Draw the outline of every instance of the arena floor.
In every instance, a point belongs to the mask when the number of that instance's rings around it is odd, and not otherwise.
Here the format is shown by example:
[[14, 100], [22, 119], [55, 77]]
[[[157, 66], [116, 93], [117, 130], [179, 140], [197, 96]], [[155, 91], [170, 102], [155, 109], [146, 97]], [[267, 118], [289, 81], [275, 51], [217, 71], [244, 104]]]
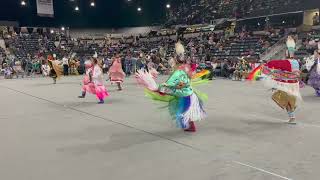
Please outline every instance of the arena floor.
[[302, 90], [304, 101], [297, 112], [298, 125], [289, 125], [285, 123], [287, 119], [286, 113], [282, 111], [269, 99], [270, 93], [258, 82], [253, 83], [224, 80], [216, 80], [209, 84], [199, 88], [209, 94], [210, 98], [206, 105], [208, 116], [206, 120], [198, 123], [198, 132], [194, 134], [186, 133], [176, 128], [170, 121], [166, 110], [159, 109], [164, 104], [153, 102], [144, 97], [143, 91], [136, 85], [133, 79], [126, 79], [124, 92], [117, 92], [115, 86], [108, 86], [111, 95], [104, 105], [98, 105], [94, 96], [90, 95], [85, 99], [78, 99], [81, 77], [67, 77], [53, 85], [51, 79], [45, 78], [10, 80], [0, 80], [0, 180], [122, 180], [126, 179], [135, 180], [195, 180], [275, 180], [279, 179], [310, 180], [319, 179], [320, 153], [320, 98], [315, 97], [311, 88], [306, 88]]

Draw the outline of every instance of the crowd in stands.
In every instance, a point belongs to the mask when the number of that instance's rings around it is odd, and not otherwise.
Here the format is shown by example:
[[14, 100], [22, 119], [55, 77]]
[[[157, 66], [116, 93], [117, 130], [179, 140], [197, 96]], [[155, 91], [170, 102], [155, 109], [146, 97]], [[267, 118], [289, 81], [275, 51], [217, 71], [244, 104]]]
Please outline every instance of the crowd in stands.
[[[0, 57], [1, 65], [0, 69], [10, 68], [19, 65], [26, 73], [26, 75], [43, 73], [47, 66], [47, 60], [46, 59], [49, 54], [55, 54], [56, 58], [59, 59], [64, 66], [68, 66], [66, 74], [82, 74], [84, 71], [84, 61], [97, 52], [98, 57], [106, 70], [110, 65], [113, 55], [120, 53], [123, 58], [123, 65], [125, 72], [129, 75], [138, 68], [144, 68], [149, 66], [153, 66], [161, 73], [168, 73], [168, 69], [170, 69], [170, 65], [169, 61], [174, 57], [174, 45], [176, 41], [170, 36], [161, 36], [154, 39], [130, 37], [132, 38], [123, 38], [117, 41], [107, 38], [99, 41], [95, 40], [71, 39], [63, 35], [45, 34], [34, 33], [23, 33], [6, 36], [5, 41], [7, 49], [7, 53], [2, 53]], [[186, 38], [180, 38], [186, 49], [186, 57], [191, 61], [198, 63], [215, 62], [219, 68], [219, 64], [228, 62], [231, 67], [237, 62], [239, 57], [245, 56], [252, 61], [258, 61], [260, 54], [279, 40], [281, 36], [275, 32], [262, 35], [255, 35], [251, 32], [244, 32], [234, 35], [223, 32], [217, 33], [209, 32], [205, 32]], [[4, 52], [3, 48], [0, 52]]]
[[301, 40], [302, 40], [302, 46], [298, 49], [296, 53], [295, 53], [298, 58], [301, 58], [311, 56], [309, 55], [313, 54], [314, 50], [319, 49], [320, 49], [320, 31], [318, 30], [313, 30], [313, 31], [306, 33], [302, 33], [299, 35]]
[[[129, 37], [118, 39], [106, 38], [101, 40], [85, 39], [72, 39], [62, 34], [41, 34], [33, 32], [34, 33], [26, 33], [14, 34], [5, 37], [6, 51], [0, 47], [0, 68], [2, 73], [8, 78], [30, 76], [37, 74], [41, 74], [45, 76], [49, 75], [49, 67], [47, 63], [47, 56], [54, 54], [55, 58], [61, 61], [61, 64], [65, 69], [64, 75], [78, 75], [84, 72], [84, 62], [96, 54], [106, 74], [111, 64], [114, 55], [119, 54], [122, 58], [122, 62], [123, 68], [127, 76], [134, 74], [137, 69], [146, 68], [156, 68], [160, 74], [169, 74], [172, 69], [173, 59], [175, 55], [174, 47], [176, 40], [170, 36], [158, 36], [157, 38]], [[181, 43], [185, 46], [186, 52], [185, 58], [189, 61], [198, 64], [200, 69], [208, 69], [212, 72], [212, 76], [220, 76], [237, 80], [244, 79], [247, 73], [255, 67], [261, 62], [259, 56], [262, 53], [285, 36], [282, 31], [272, 29], [261, 34], [256, 34], [243, 30], [241, 33], [233, 34], [225, 32], [204, 32], [191, 36], [180, 38]], [[320, 32], [314, 31], [304, 35], [303, 46], [295, 53], [304, 57], [311, 53], [319, 45]]]
[[278, 13], [298, 11], [303, 9], [303, 1], [297, 0], [202, 0], [198, 1], [194, 0], [186, 0], [177, 7], [171, 9], [171, 10], [168, 14], [168, 22], [172, 24], [195, 24], [210, 23], [211, 20], [221, 18], [231, 18], [252, 17], [265, 15]]

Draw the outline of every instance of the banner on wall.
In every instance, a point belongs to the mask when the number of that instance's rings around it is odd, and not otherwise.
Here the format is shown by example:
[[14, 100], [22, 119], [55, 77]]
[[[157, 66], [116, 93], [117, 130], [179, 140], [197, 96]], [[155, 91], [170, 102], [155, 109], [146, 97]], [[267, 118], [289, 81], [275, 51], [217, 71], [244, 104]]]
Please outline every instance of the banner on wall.
[[37, 3], [37, 12], [38, 16], [45, 17], [54, 17], [54, 11], [53, 4], [53, 0], [38, 0], [36, 1]]

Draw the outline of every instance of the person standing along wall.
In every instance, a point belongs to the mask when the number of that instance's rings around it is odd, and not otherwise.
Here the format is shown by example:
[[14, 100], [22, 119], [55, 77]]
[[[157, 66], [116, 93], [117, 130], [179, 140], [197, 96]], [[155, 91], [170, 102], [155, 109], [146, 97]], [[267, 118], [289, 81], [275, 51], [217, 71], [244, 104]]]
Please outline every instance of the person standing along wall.
[[130, 55], [126, 57], [125, 60], [125, 72], [126, 76], [130, 76], [131, 74], [131, 55]]
[[66, 76], [69, 74], [69, 62], [67, 57], [66, 59], [65, 55], [62, 60], [63, 66], [63, 75]]

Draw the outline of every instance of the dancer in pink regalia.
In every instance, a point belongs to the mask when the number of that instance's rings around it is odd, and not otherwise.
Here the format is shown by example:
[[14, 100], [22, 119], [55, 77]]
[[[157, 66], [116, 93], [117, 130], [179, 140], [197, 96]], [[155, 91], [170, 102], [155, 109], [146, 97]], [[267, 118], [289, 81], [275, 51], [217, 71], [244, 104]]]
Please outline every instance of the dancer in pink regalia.
[[96, 58], [93, 59], [93, 65], [91, 61], [86, 61], [85, 65], [86, 69], [86, 73], [83, 80], [82, 93], [82, 95], [78, 97], [81, 98], [85, 98], [87, 92], [88, 93], [95, 94], [96, 96], [99, 100], [98, 104], [102, 104], [104, 103], [104, 99], [109, 95], [104, 85], [103, 75], [101, 67], [98, 64], [98, 62]]
[[125, 74], [122, 68], [121, 61], [121, 57], [120, 59], [119, 55], [116, 55], [113, 59], [112, 65], [111, 66], [109, 70], [109, 75], [111, 83], [116, 83], [119, 91], [122, 90], [122, 84], [125, 77]]

